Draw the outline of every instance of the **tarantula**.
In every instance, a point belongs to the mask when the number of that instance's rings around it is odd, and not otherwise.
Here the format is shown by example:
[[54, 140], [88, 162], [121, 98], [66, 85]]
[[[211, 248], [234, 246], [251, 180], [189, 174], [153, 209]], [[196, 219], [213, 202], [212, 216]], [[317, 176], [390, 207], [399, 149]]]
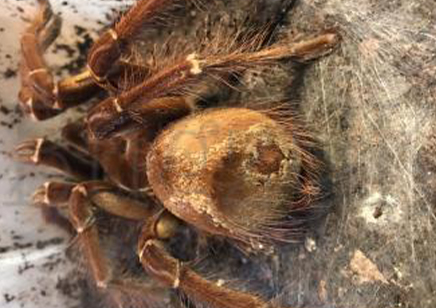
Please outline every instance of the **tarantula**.
[[[304, 212], [317, 193], [315, 177], [317, 162], [310, 153], [311, 140], [289, 115], [271, 110], [253, 110], [241, 107], [200, 109], [188, 90], [211, 76], [225, 84], [233, 76], [239, 76], [251, 68], [268, 65], [282, 59], [293, 58], [302, 61], [313, 59], [329, 52], [339, 42], [335, 32], [325, 32], [317, 36], [296, 42], [267, 43], [263, 32], [235, 38], [225, 44], [218, 43], [212, 48], [204, 48], [195, 53], [183, 54], [152, 67], [129, 62], [123, 56], [144, 25], [170, 6], [175, 0], [138, 0], [113, 27], [102, 34], [89, 51], [86, 69], [78, 75], [56, 82], [42, 55], [59, 34], [60, 18], [53, 13], [48, 0], [38, 0], [39, 10], [31, 24], [20, 37], [22, 58], [20, 72], [22, 85], [19, 97], [22, 109], [36, 120], [45, 120], [87, 101], [103, 90], [109, 95], [91, 107], [83, 121], [63, 127], [63, 137], [78, 150], [72, 151], [43, 138], [24, 142], [16, 148], [15, 156], [23, 162], [54, 167], [74, 177], [78, 183], [48, 182], [36, 191], [33, 201], [56, 207], [67, 205], [69, 220], [76, 231], [97, 288], [127, 290], [134, 288], [151, 293], [149, 286], [129, 282], [113, 275], [107, 258], [101, 249], [95, 215], [96, 208], [124, 219], [143, 222], [136, 250], [139, 261], [147, 273], [162, 287], [177, 289], [189, 297], [217, 308], [234, 307], [267, 307], [271, 305], [258, 296], [231, 289], [208, 280], [169, 254], [165, 247], [165, 241], [173, 237], [184, 222], [199, 232], [229, 239], [246, 251], [261, 251], [276, 241], [285, 241], [292, 232], [292, 212]], [[124, 82], [130, 73], [139, 76], [132, 85]]]

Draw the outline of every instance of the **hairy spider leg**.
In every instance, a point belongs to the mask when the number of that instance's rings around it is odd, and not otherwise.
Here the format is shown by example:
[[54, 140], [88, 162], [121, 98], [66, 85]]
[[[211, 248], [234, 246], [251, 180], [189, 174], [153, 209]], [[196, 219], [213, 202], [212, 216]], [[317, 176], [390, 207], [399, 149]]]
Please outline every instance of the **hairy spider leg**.
[[43, 120], [54, 116], [58, 114], [63, 110], [77, 105], [87, 100], [96, 94], [99, 89], [94, 83], [92, 78], [89, 72], [84, 72], [72, 77], [67, 78], [56, 83], [52, 73], [45, 60], [43, 55], [46, 50], [53, 42], [59, 34], [61, 26], [61, 20], [59, 16], [54, 15], [48, 0], [38, 0], [39, 5], [39, 9], [31, 24], [24, 32], [21, 37], [21, 54], [20, 73], [22, 82], [22, 86], [19, 97], [24, 110], [37, 120]]
[[[106, 139], [96, 138], [94, 133], [90, 134], [89, 143], [88, 147], [93, 156], [97, 158], [111, 179], [125, 189], [147, 191], [149, 186], [146, 174], [146, 158], [155, 138], [156, 134], [160, 132], [162, 128], [170, 123], [191, 113], [192, 109], [192, 104], [183, 97], [167, 97], [154, 100], [148, 104], [127, 112], [124, 116], [129, 118], [131, 121], [125, 121], [122, 127], [115, 125], [107, 131], [99, 132], [97, 138], [101, 134], [105, 135], [117, 133]], [[101, 121], [106, 121], [107, 113], [103, 111], [97, 114], [91, 119], [87, 118], [87, 126], [92, 125], [97, 125]], [[116, 103], [112, 107], [116, 110]]]
[[72, 190], [76, 184], [72, 183], [52, 181], [48, 181], [39, 187], [34, 193], [32, 197], [32, 202], [37, 205], [44, 205], [52, 207], [63, 208], [67, 208], [69, 198]]
[[17, 161], [54, 168], [78, 180], [100, 179], [103, 175], [103, 169], [111, 180], [126, 190], [140, 190], [145, 192], [149, 191], [146, 173], [146, 157], [154, 136], [154, 131], [143, 130], [101, 141], [96, 139], [86, 138], [85, 124], [79, 121], [65, 126], [62, 131], [62, 135], [69, 144], [68, 148], [64, 147], [44, 138], [40, 138], [24, 141], [15, 148], [13, 156]]
[[[170, 255], [164, 248], [164, 240], [175, 235], [176, 228], [172, 227], [176, 223], [173, 215], [165, 211], [146, 223], [143, 228], [138, 244], [138, 252], [139, 258], [145, 270], [156, 279], [167, 286], [171, 288], [180, 290], [190, 298], [202, 303], [206, 303], [215, 308], [267, 308], [272, 306], [259, 297], [255, 295], [231, 289], [206, 279], [197, 273], [188, 266]], [[172, 226], [164, 228], [161, 226]], [[165, 233], [160, 230], [164, 229]]]
[[59, 170], [78, 179], [94, 179], [101, 178], [102, 174], [102, 170], [99, 164], [90, 157], [88, 157], [81, 153], [72, 151], [56, 144], [44, 138], [38, 138], [22, 142], [16, 147], [13, 155], [16, 160], [26, 163], [30, 163], [36, 165], [42, 165], [51, 167]]
[[101, 164], [109, 178], [116, 183], [127, 190], [148, 190], [148, 184], [145, 167], [146, 161], [146, 154], [152, 142], [154, 135], [150, 132], [145, 130], [119, 136], [110, 139], [102, 141], [91, 138], [86, 138], [86, 126], [82, 119], [68, 124], [62, 130], [62, 137], [73, 147], [86, 155], [90, 155]]
[[117, 98], [109, 98], [102, 103], [95, 106], [89, 111], [86, 120], [87, 127], [90, 134], [93, 139], [108, 139], [114, 136], [134, 131], [148, 131], [153, 134], [157, 133], [163, 127], [169, 123], [190, 114], [195, 108], [195, 104], [192, 98], [180, 96], [174, 96], [172, 97], [162, 97], [154, 99], [146, 104], [142, 104], [128, 110], [124, 110]]
[[[100, 208], [110, 214], [128, 219], [136, 220], [145, 215], [149, 215], [152, 207], [151, 207], [129, 198], [116, 186], [107, 182], [95, 180], [97, 181], [91, 181], [81, 182], [80, 184], [74, 183], [50, 181], [42, 185], [33, 195], [33, 202], [37, 204], [43, 204], [54, 207], [61, 208], [67, 208], [69, 205], [70, 199], [74, 189], [79, 185], [85, 187], [90, 193], [90, 200]], [[148, 199], [148, 203], [152, 204], [152, 201]]]
[[116, 23], [114, 27], [106, 31], [93, 45], [88, 55], [87, 68], [96, 83], [110, 91], [115, 91], [117, 90], [109, 80], [110, 73], [115, 63], [117, 63], [122, 54], [125, 50], [127, 45], [142, 28], [144, 22], [151, 20], [164, 9], [172, 4], [175, 0], [141, 0], [136, 2], [120, 20]]
[[[131, 111], [146, 105], [150, 105], [155, 99], [167, 96], [173, 93], [182, 92], [190, 86], [197, 83], [206, 76], [213, 75], [219, 79], [222, 74], [237, 73], [251, 67], [262, 65], [270, 65], [271, 62], [287, 58], [291, 58], [301, 61], [308, 61], [328, 53], [337, 45], [339, 38], [336, 33], [325, 33], [310, 39], [291, 44], [278, 43], [266, 48], [258, 50], [241, 50], [225, 54], [199, 56], [192, 53], [176, 63], [163, 68], [158, 72], [137, 85], [115, 97], [108, 98], [95, 106], [89, 111], [87, 118], [88, 128], [93, 136], [100, 139], [107, 138], [127, 125], [132, 122]], [[168, 105], [168, 108], [177, 108], [176, 103]]]
[[75, 185], [74, 183], [59, 182], [53, 181], [49, 181], [37, 188], [32, 197], [32, 203], [41, 209], [43, 219], [48, 223], [56, 225], [68, 232], [70, 234], [74, 234], [74, 230], [67, 217], [60, 212], [60, 210], [64, 210], [68, 207], [68, 202], [71, 192]]
[[79, 183], [72, 190], [69, 200], [70, 220], [75, 229], [84, 254], [94, 281], [99, 289], [115, 291], [114, 300], [119, 300], [122, 305], [122, 294], [129, 294], [136, 293], [148, 300], [157, 302], [162, 298], [162, 294], [167, 290], [151, 282], [141, 281], [115, 276], [107, 258], [101, 248], [99, 234], [94, 215], [95, 207], [108, 213], [126, 219], [136, 221], [145, 221], [154, 215], [158, 210], [155, 206], [154, 202], [150, 200], [141, 201], [130, 198], [124, 194], [114, 186], [105, 182], [97, 181]]
[[91, 140], [89, 144], [90, 151], [103, 167], [106, 173], [111, 180], [121, 187], [127, 190], [148, 190], [148, 183], [146, 175], [146, 162], [145, 164], [146, 155], [151, 144], [151, 141], [146, 131], [139, 131], [135, 136], [131, 135], [111, 138], [103, 142], [98, 140]]
[[[94, 224], [94, 206], [112, 215], [131, 220], [139, 221], [144, 220], [152, 216], [157, 210], [151, 200], [147, 200], [143, 202], [130, 198], [117, 187], [106, 182], [100, 181], [89, 181], [78, 184], [74, 184], [62, 182], [47, 182], [37, 190], [34, 196], [34, 202], [43, 203], [44, 216], [54, 214], [49, 210], [68, 207], [70, 212], [70, 219], [68, 220], [78, 234], [78, 238], [81, 243], [94, 280], [99, 288], [110, 288], [127, 293], [134, 291], [138, 292], [143, 296], [147, 296], [147, 294], [155, 294], [164, 292], [161, 288], [152, 285], [144, 282], [137, 282], [130, 280], [119, 279], [112, 277], [108, 262], [101, 251], [99, 244], [98, 232], [97, 228]], [[60, 222], [57, 216], [55, 223], [60, 225], [65, 228], [64, 221]], [[62, 215], [60, 219], [65, 219]]]
[[62, 138], [64, 140], [71, 146], [75, 149], [87, 155], [90, 155], [88, 147], [88, 141], [84, 124], [82, 119], [78, 119], [77, 121], [71, 122], [64, 125], [61, 132]]
[[[92, 71], [86, 70], [76, 75], [55, 82], [53, 74], [46, 62], [44, 58], [44, 54], [47, 49], [59, 35], [61, 26], [61, 20], [59, 16], [54, 14], [48, 0], [38, 0], [39, 4], [39, 9], [31, 24], [21, 36], [21, 59], [20, 66], [21, 86], [19, 97], [23, 110], [36, 120], [44, 120], [55, 116], [67, 109], [87, 102], [98, 93], [102, 91], [101, 87], [95, 82]], [[108, 82], [121, 89], [125, 89], [131, 86], [130, 84], [123, 84], [127, 77], [133, 74], [136, 76], [146, 76], [149, 69], [144, 66], [130, 63], [126, 61], [122, 60], [115, 65], [111, 64], [114, 68], [108, 78]]]

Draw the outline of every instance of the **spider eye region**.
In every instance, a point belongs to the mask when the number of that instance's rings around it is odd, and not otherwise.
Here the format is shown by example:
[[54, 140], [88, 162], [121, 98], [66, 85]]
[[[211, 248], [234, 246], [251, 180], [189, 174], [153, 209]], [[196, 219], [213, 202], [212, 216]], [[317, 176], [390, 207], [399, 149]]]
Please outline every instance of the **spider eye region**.
[[226, 108], [192, 115], [177, 122], [167, 128], [156, 139], [147, 159], [147, 175], [154, 192], [168, 210], [183, 220], [213, 234], [218, 234], [244, 241], [251, 241], [250, 236], [258, 233], [265, 227], [270, 226], [284, 217], [292, 205], [293, 195], [299, 188], [304, 151], [297, 145], [289, 126], [272, 119], [266, 113], [242, 108]]

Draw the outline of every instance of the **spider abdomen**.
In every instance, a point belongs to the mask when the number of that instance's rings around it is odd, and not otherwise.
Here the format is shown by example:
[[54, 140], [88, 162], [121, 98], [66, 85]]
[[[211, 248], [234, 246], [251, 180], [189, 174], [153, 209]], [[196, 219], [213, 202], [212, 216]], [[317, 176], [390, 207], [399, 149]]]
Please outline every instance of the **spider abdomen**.
[[196, 114], [181, 120], [170, 126], [157, 137], [147, 160], [147, 171], [149, 180], [154, 192], [168, 210], [180, 218], [208, 232], [234, 238], [244, 242], [260, 241], [265, 235], [265, 230], [274, 225], [288, 213], [295, 193], [301, 185], [300, 178], [304, 152], [296, 143], [289, 124], [285, 125], [262, 112], [241, 108], [227, 108]]

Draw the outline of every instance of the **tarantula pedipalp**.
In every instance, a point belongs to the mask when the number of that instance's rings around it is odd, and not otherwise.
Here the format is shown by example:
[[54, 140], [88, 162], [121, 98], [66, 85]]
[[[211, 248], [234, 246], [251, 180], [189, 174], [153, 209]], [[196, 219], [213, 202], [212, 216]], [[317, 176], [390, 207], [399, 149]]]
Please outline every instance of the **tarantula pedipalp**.
[[[89, 54], [87, 67], [84, 72], [56, 83], [43, 58], [44, 50], [54, 41], [61, 22], [53, 13], [47, 0], [39, 0], [40, 10], [21, 38], [22, 49], [20, 102], [24, 110], [38, 120], [48, 119], [71, 107], [83, 103], [102, 89], [108, 90], [109, 96], [88, 111], [85, 121], [68, 125], [63, 129], [64, 137], [80, 151], [73, 152], [44, 139], [26, 141], [16, 148], [16, 157], [22, 161], [55, 167], [75, 177], [79, 184], [48, 182], [35, 193], [35, 201], [51, 205], [67, 204], [71, 223], [76, 230], [95, 282], [102, 289], [116, 289], [124, 292], [139, 288], [143, 293], [152, 292], [146, 284], [134, 284], [113, 275], [108, 260], [100, 246], [98, 229], [95, 223], [95, 208], [126, 219], [145, 222], [137, 246], [138, 260], [150, 275], [166, 287], [178, 289], [193, 299], [218, 307], [266, 307], [270, 305], [257, 296], [218, 285], [202, 277], [185, 264], [172, 257], [165, 249], [164, 242], [176, 234], [182, 221], [202, 232], [231, 239], [241, 247], [258, 251], [278, 240], [286, 240], [293, 230], [289, 215], [292, 211], [304, 211], [317, 190], [312, 177], [316, 170], [316, 162], [309, 152], [310, 140], [289, 115], [271, 110], [254, 110], [243, 108], [199, 109], [190, 92], [192, 87], [211, 76], [222, 82], [253, 67], [264, 66], [285, 58], [312, 59], [329, 52], [339, 40], [335, 33], [325, 33], [313, 38], [294, 43], [280, 42], [268, 46], [265, 34], [241, 36], [223, 44], [215, 43], [215, 48], [207, 48], [181, 55], [154, 67], [140, 66], [120, 59], [129, 44], [145, 23], [172, 4], [175, 0], [140, 0], [109, 30], [96, 41]], [[122, 80], [132, 71], [144, 77], [126, 87]], [[139, 200], [133, 193], [143, 194]], [[153, 197], [147, 196], [151, 189]]]

